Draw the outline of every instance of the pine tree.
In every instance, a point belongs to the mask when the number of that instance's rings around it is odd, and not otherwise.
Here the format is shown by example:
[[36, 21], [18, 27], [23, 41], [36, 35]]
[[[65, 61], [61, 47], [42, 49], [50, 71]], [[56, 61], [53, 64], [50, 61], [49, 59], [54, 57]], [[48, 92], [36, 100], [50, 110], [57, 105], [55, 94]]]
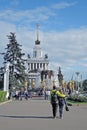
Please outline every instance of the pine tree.
[[6, 49], [6, 53], [4, 55], [4, 63], [5, 63], [9, 62], [10, 64], [10, 86], [12, 90], [12, 87], [18, 87], [20, 85], [24, 85], [24, 83], [26, 80], [27, 76], [25, 72], [26, 67], [25, 69], [24, 59], [22, 57], [26, 54], [22, 53], [22, 49], [20, 48], [23, 47], [19, 44], [18, 43], [16, 39], [16, 37], [15, 33], [12, 33], [11, 31], [10, 35], [7, 36], [9, 40], [9, 43], [7, 44], [7, 48], [4, 49]]

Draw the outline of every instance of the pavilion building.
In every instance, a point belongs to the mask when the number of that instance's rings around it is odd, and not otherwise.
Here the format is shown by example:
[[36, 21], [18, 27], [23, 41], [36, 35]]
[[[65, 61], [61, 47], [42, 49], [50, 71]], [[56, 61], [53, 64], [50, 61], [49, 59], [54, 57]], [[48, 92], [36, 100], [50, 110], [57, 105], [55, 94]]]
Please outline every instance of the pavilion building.
[[36, 87], [40, 87], [41, 81], [43, 81], [43, 79], [49, 77], [47, 76], [48, 74], [48, 69], [49, 61], [48, 56], [46, 53], [43, 57], [42, 52], [42, 50], [39, 38], [39, 30], [38, 29], [39, 25], [37, 25], [37, 41], [36, 39], [35, 44], [33, 48], [33, 56], [32, 57], [28, 54], [27, 60], [28, 70], [29, 79], [29, 83], [32, 88], [34, 87], [38, 88]]

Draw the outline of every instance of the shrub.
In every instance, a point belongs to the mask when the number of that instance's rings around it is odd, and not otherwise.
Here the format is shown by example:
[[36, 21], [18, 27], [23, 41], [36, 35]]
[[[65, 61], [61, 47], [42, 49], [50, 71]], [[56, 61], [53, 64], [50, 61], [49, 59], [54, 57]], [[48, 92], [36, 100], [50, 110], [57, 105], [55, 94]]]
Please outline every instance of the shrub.
[[77, 95], [73, 95], [69, 97], [68, 96], [68, 100], [74, 101], [77, 102], [87, 102], [87, 96], [81, 96]]
[[0, 102], [5, 101], [6, 100], [6, 96], [7, 92], [5, 91], [0, 91]]

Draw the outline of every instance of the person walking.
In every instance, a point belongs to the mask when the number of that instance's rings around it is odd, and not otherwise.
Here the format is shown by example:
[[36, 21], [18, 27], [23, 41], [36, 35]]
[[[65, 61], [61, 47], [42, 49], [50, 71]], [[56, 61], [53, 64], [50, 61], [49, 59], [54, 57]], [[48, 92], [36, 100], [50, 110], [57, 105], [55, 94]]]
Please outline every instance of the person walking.
[[65, 95], [59, 92], [56, 88], [56, 86], [53, 86], [53, 88], [50, 93], [50, 102], [52, 106], [53, 118], [56, 118], [57, 108], [58, 110], [58, 105], [59, 99], [58, 101], [59, 97], [65, 97]]
[[[59, 105], [59, 118], [62, 119], [63, 119], [64, 107], [66, 105], [66, 101], [65, 97], [58, 97]], [[64, 94], [64, 93], [62, 89], [62, 88], [59, 90], [60, 94]]]

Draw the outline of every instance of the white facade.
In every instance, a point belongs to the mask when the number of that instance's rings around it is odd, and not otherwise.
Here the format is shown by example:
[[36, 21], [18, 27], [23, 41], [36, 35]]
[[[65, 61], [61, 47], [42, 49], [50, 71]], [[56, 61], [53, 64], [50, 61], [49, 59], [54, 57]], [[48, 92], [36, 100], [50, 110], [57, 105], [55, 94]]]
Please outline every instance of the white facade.
[[35, 44], [33, 48], [33, 54], [32, 58], [31, 56], [27, 58], [28, 72], [30, 84], [33, 84], [31, 82], [33, 81], [35, 83], [35, 87], [38, 87], [40, 85], [41, 79], [41, 73], [40, 75], [41, 70], [48, 70], [48, 66], [49, 62], [48, 58], [46, 58], [46, 57], [42, 55], [42, 50], [39, 39], [39, 33], [37, 30], [37, 41], [36, 39]]
[[33, 49], [33, 57], [37, 59], [38, 59], [42, 58], [42, 51], [40, 45], [35, 45]]
[[48, 70], [48, 68], [49, 60], [41, 59], [37, 60], [39, 59], [35, 59], [31, 58], [32, 59], [27, 59], [28, 69], [28, 71], [35, 70], [39, 70], [37, 71], [44, 70]]

